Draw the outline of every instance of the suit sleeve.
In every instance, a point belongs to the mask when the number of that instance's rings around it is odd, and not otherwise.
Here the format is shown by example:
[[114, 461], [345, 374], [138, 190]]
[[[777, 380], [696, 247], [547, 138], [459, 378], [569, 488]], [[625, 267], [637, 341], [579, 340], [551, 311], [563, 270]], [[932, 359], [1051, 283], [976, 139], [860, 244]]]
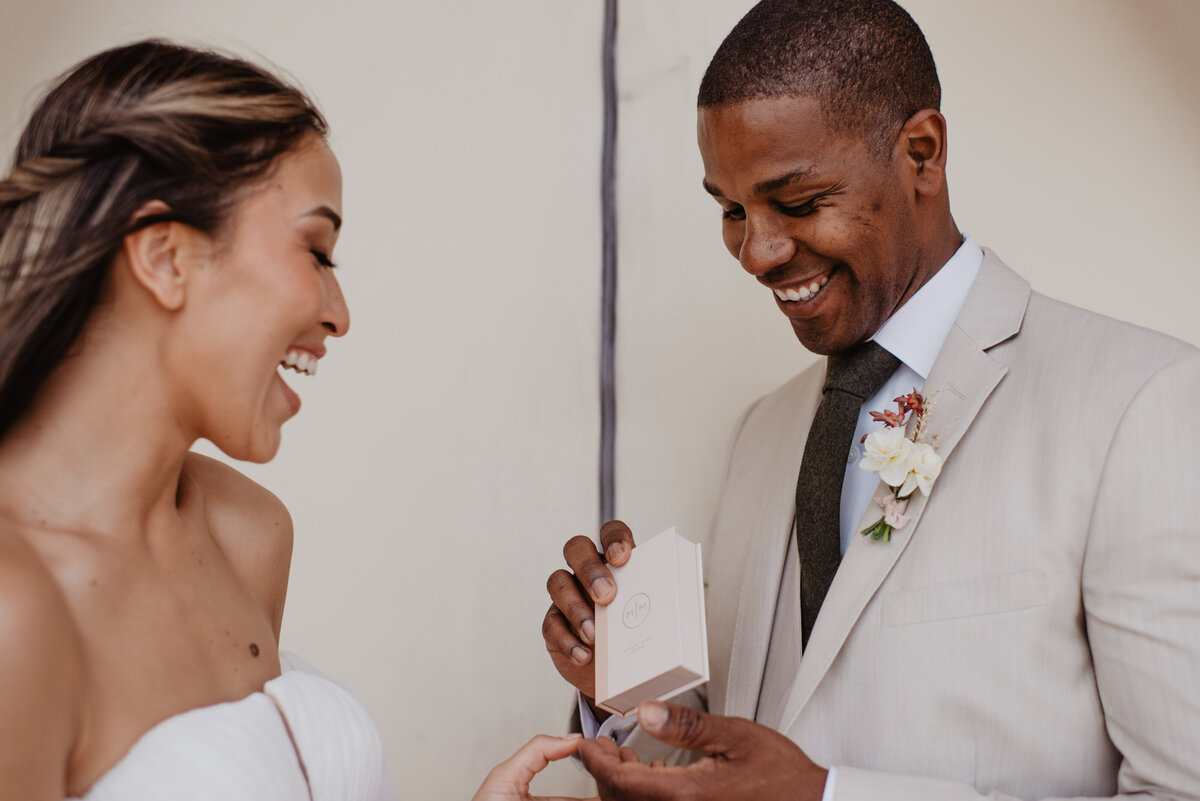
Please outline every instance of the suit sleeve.
[[[1115, 799], [1200, 800], [1200, 502], [1200, 357], [1191, 356], [1173, 362], [1155, 373], [1132, 399], [1114, 430], [1096, 496], [1080, 581], [1086, 630], [1108, 734], [1121, 756]], [[939, 801], [1006, 800], [1012, 797], [994, 793], [985, 795], [968, 786], [952, 782], [839, 767], [835, 801]]]

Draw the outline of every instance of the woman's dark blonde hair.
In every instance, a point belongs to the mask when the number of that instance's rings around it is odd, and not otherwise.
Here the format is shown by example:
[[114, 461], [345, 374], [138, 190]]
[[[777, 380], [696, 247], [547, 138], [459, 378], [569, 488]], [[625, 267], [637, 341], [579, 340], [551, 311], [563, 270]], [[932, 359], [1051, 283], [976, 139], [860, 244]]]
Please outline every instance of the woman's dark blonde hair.
[[[0, 439], [31, 403], [50, 372], [64, 359], [99, 301], [108, 270], [126, 234], [161, 221], [179, 221], [211, 235], [217, 233], [237, 198], [238, 190], [265, 176], [277, 158], [297, 145], [306, 134], [327, 135], [326, 121], [303, 92], [249, 62], [212, 52], [152, 39], [108, 50], [83, 62], [58, 80], [35, 110], [17, 145], [11, 172], [0, 184]], [[153, 199], [162, 201], [169, 210], [133, 221], [136, 212]]]

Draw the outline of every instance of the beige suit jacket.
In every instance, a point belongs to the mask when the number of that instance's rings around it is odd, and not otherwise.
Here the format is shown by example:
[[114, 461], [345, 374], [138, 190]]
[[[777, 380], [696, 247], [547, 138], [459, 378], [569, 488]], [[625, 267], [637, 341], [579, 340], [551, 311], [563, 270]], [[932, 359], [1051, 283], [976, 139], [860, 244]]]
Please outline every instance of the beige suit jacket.
[[[753, 718], [784, 732], [821, 765], [838, 765], [836, 801], [1110, 797], [1200, 799], [1200, 351], [1174, 339], [1046, 299], [986, 250], [983, 267], [923, 389], [934, 400], [929, 427], [945, 466], [928, 499], [918, 493], [907, 509], [913, 521], [885, 544], [854, 536], [801, 659], [795, 644], [770, 637], [778, 610], [778, 631], [799, 631], [798, 569], [784, 582], [796, 476], [809, 424], [819, 401], [824, 364], [817, 364], [749, 409], [736, 435], [719, 510], [705, 555], [712, 673], [706, 703], [712, 712]], [[796, 677], [782, 699], [761, 704], [763, 675], [774, 658]], [[879, 517], [877, 507], [861, 520], [860, 529]]]

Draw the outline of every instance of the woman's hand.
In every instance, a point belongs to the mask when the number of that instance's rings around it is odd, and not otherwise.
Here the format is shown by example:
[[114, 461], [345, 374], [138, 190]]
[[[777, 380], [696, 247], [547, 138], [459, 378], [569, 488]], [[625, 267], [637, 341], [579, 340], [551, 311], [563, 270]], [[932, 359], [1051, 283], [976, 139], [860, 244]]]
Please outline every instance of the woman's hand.
[[496, 766], [489, 774], [474, 797], [472, 801], [573, 801], [562, 797], [532, 797], [529, 793], [530, 784], [534, 776], [553, 761], [567, 757], [577, 751], [582, 736], [575, 734], [564, 737], [553, 737], [546, 735], [537, 735], [506, 761]]

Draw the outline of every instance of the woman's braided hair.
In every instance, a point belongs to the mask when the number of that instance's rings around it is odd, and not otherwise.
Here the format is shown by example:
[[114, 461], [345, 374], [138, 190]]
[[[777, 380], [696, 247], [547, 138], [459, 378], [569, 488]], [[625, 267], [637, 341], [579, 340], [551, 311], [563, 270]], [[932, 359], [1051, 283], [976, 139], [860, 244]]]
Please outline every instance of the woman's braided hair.
[[[10, 174], [0, 182], [0, 439], [27, 408], [50, 373], [65, 357], [99, 302], [110, 264], [129, 233], [160, 221], [178, 221], [210, 234], [217, 233], [242, 188], [265, 176], [277, 158], [291, 149], [307, 134], [327, 135], [327, 126], [319, 111], [301, 91], [245, 60], [151, 39], [112, 49], [86, 60], [61, 78], [39, 104], [19, 140]], [[135, 213], [151, 200], [161, 200], [169, 210], [133, 220]]]

